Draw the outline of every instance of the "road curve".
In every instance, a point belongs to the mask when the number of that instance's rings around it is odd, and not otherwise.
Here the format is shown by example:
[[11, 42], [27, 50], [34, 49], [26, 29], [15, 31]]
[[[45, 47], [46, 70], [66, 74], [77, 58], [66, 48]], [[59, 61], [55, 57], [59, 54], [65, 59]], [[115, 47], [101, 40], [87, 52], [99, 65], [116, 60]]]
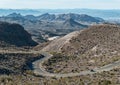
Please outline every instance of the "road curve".
[[58, 78], [63, 77], [70, 77], [84, 75], [92, 74], [99, 73], [105, 71], [109, 71], [113, 69], [118, 67], [119, 65], [120, 67], [120, 60], [110, 64], [104, 66], [99, 68], [96, 68], [91, 71], [92, 70], [83, 71], [79, 73], [69, 73], [63, 74], [57, 73], [59, 74], [55, 73], [52, 73], [48, 72], [44, 69], [42, 65], [44, 62], [45, 61], [51, 58], [52, 56], [52, 55], [46, 52], [41, 52], [41, 54], [45, 57], [41, 59], [34, 62], [33, 63], [34, 73], [37, 75], [43, 76], [56, 77]]
[[1, 50], [0, 53], [4, 54], [5, 53], [15, 53], [30, 54], [42, 54], [44, 57], [43, 58], [36, 61], [32, 63], [33, 65], [34, 73], [37, 75], [45, 76], [54, 77], [58, 77], [56, 78], [63, 77], [71, 77], [75, 76], [86, 75], [91, 74], [100, 73], [104, 71], [109, 71], [120, 66], [120, 60], [114, 62], [99, 68], [96, 68], [91, 71], [90, 70], [79, 72], [81, 73], [69, 73], [63, 74], [57, 73], [59, 74], [55, 73], [52, 73], [48, 72], [44, 69], [42, 65], [46, 60], [50, 59], [53, 55], [50, 54], [46, 52], [34, 51], [33, 50], [29, 51], [13, 51]]

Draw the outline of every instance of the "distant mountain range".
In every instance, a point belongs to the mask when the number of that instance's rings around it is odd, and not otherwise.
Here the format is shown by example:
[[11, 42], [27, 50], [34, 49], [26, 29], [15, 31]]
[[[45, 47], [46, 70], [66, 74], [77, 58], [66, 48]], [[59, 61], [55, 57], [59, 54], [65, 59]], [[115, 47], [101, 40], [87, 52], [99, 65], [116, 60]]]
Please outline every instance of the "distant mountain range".
[[63, 21], [71, 18], [77, 21], [86, 22], [96, 22], [96, 23], [104, 21], [103, 20], [103, 19], [99, 17], [93, 17], [86, 14], [77, 14], [73, 13], [63, 14], [52, 14], [46, 13], [38, 16], [30, 15], [26, 15], [24, 16], [19, 13], [11, 13], [11, 14], [4, 16], [1, 17], [4, 18], [2, 17], [9, 18], [23, 18], [29, 20], [40, 20], [44, 21], [42, 20], [49, 21]]
[[77, 14], [73, 13], [63, 14], [58, 14], [54, 15], [56, 14], [50, 14], [47, 13], [43, 14], [39, 16], [38, 17], [39, 20], [45, 20], [52, 21], [56, 20], [59, 21], [63, 21], [71, 18], [77, 21], [84, 22], [94, 22], [99, 23], [97, 22], [101, 22], [104, 20], [101, 18], [93, 17], [86, 14]]
[[112, 9], [110, 10], [94, 9], [0, 9], [0, 14], [1, 16], [5, 16], [14, 12], [19, 13], [23, 15], [37, 15], [37, 16], [45, 13], [56, 14], [72, 13], [83, 14], [85, 14], [96, 17], [100, 17], [106, 19], [116, 19], [120, 18], [120, 10], [119, 9], [117, 10]]
[[30, 33], [32, 34], [33, 39], [34, 39], [41, 42], [45, 40], [50, 37], [57, 36], [62, 36], [67, 34], [73, 31], [78, 30], [85, 28], [86, 28], [90, 25], [95, 24], [104, 23], [104, 20], [103, 19], [98, 17], [94, 17], [84, 14], [76, 14], [72, 13], [64, 14], [52, 14], [46, 13], [38, 16], [30, 15], [26, 15], [24, 16], [19, 13], [13, 13], [5, 16], [1, 16], [0, 18], [0, 22], [1, 21], [12, 23], [16, 23], [22, 25], [25, 29], [26, 30]]

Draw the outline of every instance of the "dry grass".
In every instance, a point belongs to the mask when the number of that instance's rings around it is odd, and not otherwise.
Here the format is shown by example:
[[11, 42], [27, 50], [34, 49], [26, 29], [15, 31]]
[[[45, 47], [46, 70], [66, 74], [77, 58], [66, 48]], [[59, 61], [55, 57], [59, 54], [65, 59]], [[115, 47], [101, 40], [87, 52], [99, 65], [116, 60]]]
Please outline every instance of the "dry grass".
[[115, 69], [109, 72], [98, 73], [93, 75], [79, 76], [75, 77], [61, 78], [58, 79], [53, 77], [52, 78], [48, 77], [38, 77], [31, 75], [25, 75], [27, 76], [21, 75], [8, 75], [10, 76], [5, 75], [1, 75], [0, 78], [0, 84], [7, 85], [87, 85], [85, 84], [90, 85], [120, 85], [120, 77], [119, 79], [120, 73], [119, 74], [120, 69], [119, 68], [117, 69]]

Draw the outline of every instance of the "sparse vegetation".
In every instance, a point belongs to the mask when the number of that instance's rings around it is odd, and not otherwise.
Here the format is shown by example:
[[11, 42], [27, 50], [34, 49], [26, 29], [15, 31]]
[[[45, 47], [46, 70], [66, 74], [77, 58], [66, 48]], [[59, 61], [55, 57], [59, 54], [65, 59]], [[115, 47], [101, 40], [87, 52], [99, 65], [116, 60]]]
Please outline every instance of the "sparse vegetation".
[[31, 72], [26, 70], [31, 70], [32, 69], [31, 66], [32, 62], [36, 60], [41, 58], [42, 56], [38, 54], [39, 55], [35, 54], [24, 54], [18, 53], [20, 54], [16, 53], [17, 54], [13, 53], [4, 53], [6, 54], [2, 53], [4, 54], [0, 54], [0, 74], [22, 74], [25, 70], [28, 74], [29, 73]]
[[39, 85], [37, 84], [44, 85], [61, 85], [59, 84], [66, 85], [74, 85], [72, 84], [79, 85], [83, 85], [87, 84], [92, 85], [119, 85], [120, 83], [119, 77], [119, 73], [120, 69], [118, 67], [117, 71], [118, 70], [117, 72], [113, 70], [109, 72], [98, 73], [93, 75], [80, 76], [74, 77], [62, 78], [56, 79], [58, 78], [43, 77], [39, 77], [41, 76], [37, 77], [32, 75], [24, 75], [26, 76], [22, 75], [1, 75], [0, 78], [0, 82], [1, 84], [12, 85], [16, 85], [14, 84], [19, 85], [23, 84], [26, 85]]
[[[60, 51], [59, 49], [61, 48], [61, 52], [69, 56], [60, 55], [58, 56], [55, 55], [52, 59], [48, 60], [47, 65], [46, 63], [46, 68], [49, 72], [50, 71], [57, 73], [63, 73], [78, 72], [86, 70], [89, 70], [94, 68], [98, 68], [102, 66], [106, 65], [115, 61], [119, 60], [120, 58], [119, 51], [120, 53], [119, 47], [120, 49], [120, 27], [116, 25], [110, 25], [106, 24], [104, 25], [99, 25], [93, 26], [88, 29], [83, 30], [77, 37], [72, 37], [72, 39], [70, 39], [69, 43], [62, 45], [62, 40], [60, 44], [60, 39], [59, 41], [58, 39], [56, 43], [59, 43], [59, 45], [55, 44], [55, 43], [53, 45], [51, 41], [51, 44], [47, 46], [48, 49], [52, 49], [50, 51], [53, 49], [55, 52]], [[70, 57], [72, 56], [76, 56], [78, 57], [73, 57], [73, 59], [69, 59], [68, 57], [72, 58]], [[60, 58], [64, 59], [61, 61], [58, 59]], [[56, 48], [58, 47], [61, 46], [60, 45], [64, 47]], [[65, 56], [65, 60], [64, 58]], [[48, 48], [49, 47], [51, 48]]]

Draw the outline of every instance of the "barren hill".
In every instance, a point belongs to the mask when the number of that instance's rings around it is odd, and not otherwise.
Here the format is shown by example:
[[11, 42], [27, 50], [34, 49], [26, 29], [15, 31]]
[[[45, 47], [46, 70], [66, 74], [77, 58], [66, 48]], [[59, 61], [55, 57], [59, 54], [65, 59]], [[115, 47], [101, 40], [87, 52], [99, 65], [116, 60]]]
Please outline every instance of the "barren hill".
[[110, 25], [104, 24], [106, 25], [98, 25], [92, 26], [87, 29], [80, 31], [74, 32], [67, 35], [66, 36], [56, 40], [52, 42], [47, 46], [44, 49], [43, 47], [43, 51], [62, 52], [68, 54], [78, 55], [87, 53], [91, 55], [93, 54], [93, 55], [110, 54], [115, 53], [115, 54], [120, 52], [120, 26], [114, 25]]

